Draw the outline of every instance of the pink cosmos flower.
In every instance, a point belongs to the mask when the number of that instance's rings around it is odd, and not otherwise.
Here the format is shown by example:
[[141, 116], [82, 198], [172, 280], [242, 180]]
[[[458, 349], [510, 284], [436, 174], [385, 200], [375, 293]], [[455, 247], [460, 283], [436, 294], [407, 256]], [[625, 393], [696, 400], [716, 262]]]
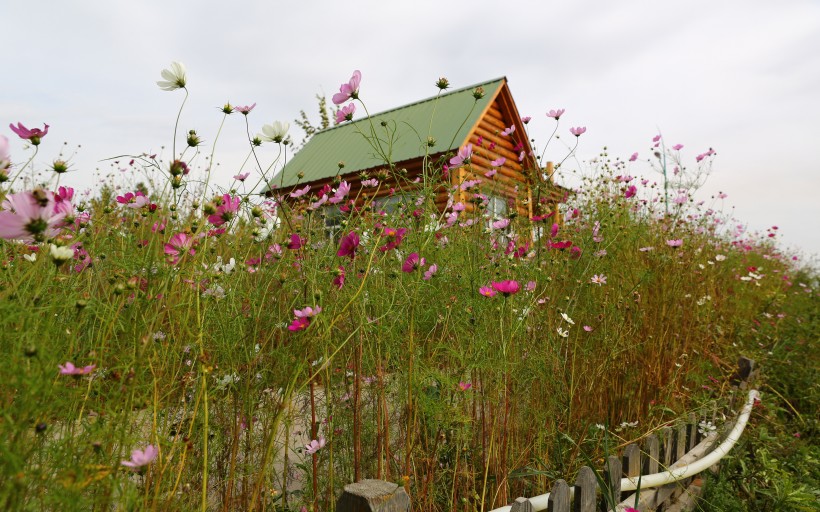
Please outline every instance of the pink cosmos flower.
[[497, 293], [498, 292], [491, 287], [489, 286], [484, 286], [479, 288], [479, 293], [484, 296], [488, 297], [492, 297], [496, 295]]
[[636, 152], [630, 156], [629, 161], [632, 162], [636, 161], [638, 158], [638, 153]]
[[677, 144], [672, 147], [673, 150], [678, 151], [684, 147], [685, 146], [681, 144]]
[[336, 123], [339, 124], [345, 121], [351, 121], [355, 112], [356, 108], [354, 103], [351, 103], [346, 106], [339, 109], [336, 114]]
[[65, 365], [58, 365], [61, 375], [69, 375], [78, 376], [88, 374], [92, 372], [96, 368], [96, 364], [83, 367], [75, 367], [73, 363], [69, 362], [66, 362]]
[[684, 240], [680, 239], [671, 239], [666, 241], [666, 244], [670, 247], [678, 247], [682, 246]]
[[54, 192], [39, 189], [7, 195], [0, 212], [0, 238], [9, 239], [18, 239], [24, 241], [40, 241], [57, 236], [64, 225], [67, 212], [65, 208], [58, 208]]
[[131, 459], [127, 461], [121, 461], [121, 465], [136, 469], [147, 465], [154, 461], [158, 454], [158, 449], [154, 446], [149, 444], [144, 450], [140, 450], [136, 449], [131, 452]]
[[419, 254], [414, 252], [409, 255], [404, 262], [402, 266], [402, 271], [406, 273], [410, 273], [422, 266], [426, 264], [426, 260], [424, 258], [420, 258]]
[[654, 136], [652, 140], [652, 142], [657, 143], [660, 141], [661, 137], [661, 135], [659, 134], [655, 136]]
[[335, 105], [340, 105], [349, 99], [358, 99], [358, 95], [361, 78], [361, 73], [359, 70], [355, 70], [351, 78], [348, 83], [345, 83], [340, 86], [340, 92], [333, 95], [332, 100]]
[[436, 264], [432, 264], [424, 274], [423, 276], [423, 280], [430, 280], [437, 272], [438, 268]]
[[394, 249], [399, 246], [406, 232], [406, 228], [385, 228], [382, 234], [382, 238], [386, 239], [387, 243], [379, 248], [380, 252], [385, 252], [389, 250]]
[[528, 282], [525, 287], [525, 290], [528, 291], [534, 291], [536, 287], [536, 282], [534, 281], [528, 281]]
[[515, 132], [515, 125], [511, 125], [510, 127], [506, 128], [501, 132], [503, 136], [508, 136]]
[[556, 121], [560, 119], [560, 117], [564, 114], [565, 110], [566, 109], [558, 109], [556, 110], [552, 110], [548, 111], [546, 115], [555, 119]]
[[309, 318], [317, 316], [322, 310], [322, 308], [318, 306], [314, 307], [307, 306], [301, 310], [294, 310], [294, 314], [296, 318]]
[[348, 235], [343, 236], [340, 242], [340, 246], [336, 256], [343, 257], [349, 257], [354, 260], [356, 250], [360, 243], [360, 238], [358, 234], [352, 231], [347, 234]]
[[499, 167], [503, 166], [506, 161], [506, 157], [498, 157], [500, 158], [494, 160], [490, 162], [492, 167]]
[[484, 173], [484, 176], [488, 178], [491, 178], [497, 174], [497, 170], [495, 169], [493, 169]]
[[230, 196], [230, 194], [223, 194], [222, 201], [215, 213], [208, 217], [208, 221], [216, 227], [219, 227], [231, 221], [238, 212], [241, 202], [241, 198], [237, 196]]
[[306, 317], [300, 318], [295, 318], [292, 322], [288, 327], [288, 330], [295, 332], [303, 330], [307, 328], [310, 324], [310, 319]]
[[180, 232], [171, 237], [164, 247], [164, 252], [168, 257], [170, 264], [175, 265], [179, 262], [186, 252], [194, 256], [195, 251], [192, 247], [195, 239], [184, 232]]
[[344, 286], [346, 276], [345, 272], [345, 268], [343, 266], [339, 266], [335, 276], [333, 280], [332, 279], [332, 284], [338, 288], [336, 289], [340, 289]]
[[531, 117], [529, 116], [525, 116], [521, 118], [521, 120], [523, 124], [527, 124], [531, 121]]
[[306, 186], [301, 189], [299, 189], [295, 190], [289, 194], [291, 198], [298, 198], [305, 195], [306, 194], [310, 191], [310, 185], [304, 185]]
[[456, 156], [450, 159], [449, 164], [450, 162], [451, 169], [463, 165], [461, 164], [469, 163], [472, 155], [473, 149], [472, 144], [468, 144], [461, 148], [460, 148]]
[[570, 128], [570, 133], [575, 136], [578, 137], [584, 133], [586, 132], [586, 127], [572, 127], [574, 128]]
[[593, 284], [603, 285], [607, 283], [607, 278], [604, 274], [599, 275], [595, 274], [597, 275], [593, 275], [590, 281]]
[[256, 103], [251, 104], [253, 105], [245, 106], [235, 106], [233, 110], [236, 112], [239, 112], [245, 115], [247, 115], [255, 108], [256, 104]]
[[0, 135], [0, 171], [3, 171], [10, 166], [11, 162], [11, 157], [9, 151], [9, 142], [8, 138], [3, 135]]
[[468, 390], [471, 389], [472, 385], [470, 382], [466, 382], [462, 381], [458, 384], [459, 389], [463, 392]]
[[555, 242], [549, 242], [549, 244], [548, 244], [550, 248], [557, 249], [561, 250], [569, 248], [572, 246], [572, 242], [569, 240], [565, 240], [567, 241]]
[[492, 224], [493, 229], [504, 229], [508, 227], [510, 223], [510, 219], [504, 218], [506, 219], [501, 219], [492, 223], [491, 226]]
[[593, 330], [593, 328], [592, 327], [588, 325], [584, 325], [583, 328], [584, 331], [588, 332], [592, 332]]
[[40, 140], [48, 133], [49, 125], [44, 124], [44, 131], [37, 128], [29, 129], [20, 123], [18, 122], [16, 128], [13, 123], [9, 125], [10, 129], [22, 139], [28, 139], [32, 145], [36, 146], [40, 144]]
[[624, 197], [628, 199], [635, 196], [637, 192], [637, 187], [634, 185], [630, 185], [626, 190], [624, 194]]
[[345, 181], [342, 181], [334, 194], [334, 196], [329, 199], [329, 202], [333, 204], [337, 204], [342, 201], [343, 201], [345, 197], [349, 194], [351, 186]]
[[364, 187], [375, 187], [379, 185], [379, 181], [375, 178], [370, 178], [372, 179], [365, 180], [360, 183]]
[[572, 246], [570, 249], [570, 255], [573, 259], [577, 259], [581, 257], [582, 253], [582, 249], [580, 247], [576, 246]]
[[320, 436], [318, 440], [311, 440], [305, 447], [307, 454], [312, 455], [316, 453], [326, 445], [326, 441], [324, 437]]
[[233, 176], [234, 179], [239, 181], [243, 182], [250, 176], [250, 172], [245, 172], [247, 173], [243, 173], [236, 175]]
[[498, 292], [502, 293], [505, 297], [516, 293], [520, 291], [520, 286], [518, 282], [514, 280], [507, 280], [499, 282], [491, 282], [492, 288]]

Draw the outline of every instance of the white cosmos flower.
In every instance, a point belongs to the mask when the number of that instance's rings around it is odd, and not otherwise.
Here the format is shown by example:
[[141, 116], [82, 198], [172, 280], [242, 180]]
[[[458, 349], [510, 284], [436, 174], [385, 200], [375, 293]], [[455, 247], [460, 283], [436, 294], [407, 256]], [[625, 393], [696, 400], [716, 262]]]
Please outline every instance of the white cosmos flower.
[[285, 122], [275, 121], [274, 123], [262, 125], [262, 134], [258, 135], [262, 140], [278, 143], [282, 142], [286, 136], [289, 129], [289, 123]]
[[185, 67], [182, 63], [175, 61], [171, 63], [171, 69], [163, 69], [161, 73], [163, 80], [156, 83], [163, 90], [168, 91], [172, 91], [186, 86], [186, 72]]
[[572, 325], [574, 325], [574, 321], [565, 313], [561, 313], [561, 318], [562, 316], [563, 320]]
[[557, 330], [558, 335], [564, 338], [566, 338], [569, 336], [569, 332], [567, 330], [561, 329], [560, 326]]
[[51, 243], [50, 248], [50, 254], [55, 263], [62, 263], [71, 259], [74, 257], [74, 251], [71, 247], [57, 246]]

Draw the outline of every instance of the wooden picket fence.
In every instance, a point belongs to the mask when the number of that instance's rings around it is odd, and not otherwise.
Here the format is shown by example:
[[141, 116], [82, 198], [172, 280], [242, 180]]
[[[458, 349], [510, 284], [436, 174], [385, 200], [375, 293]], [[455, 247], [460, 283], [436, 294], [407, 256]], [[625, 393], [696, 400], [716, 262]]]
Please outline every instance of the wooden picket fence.
[[[686, 421], [675, 427], [666, 427], [644, 438], [641, 445], [631, 444], [625, 447], [619, 457], [612, 455], [606, 458], [603, 468], [597, 472], [586, 465], [580, 469], [572, 486], [563, 479], [555, 480], [544, 509], [542, 500], [520, 497], [510, 506], [492, 511], [529, 512], [544, 510], [551, 512], [624, 512], [629, 506], [643, 512], [674, 512], [691, 509], [699, 491], [700, 478], [692, 477], [652, 489], [622, 492], [621, 479], [659, 473], [688, 465], [701, 458], [710, 451], [718, 440], [718, 432], [699, 432], [699, 421], [715, 421], [719, 415], [734, 411], [742, 394], [757, 375], [753, 360], [740, 358], [738, 370], [732, 378], [733, 389], [722, 409], [716, 404], [708, 418], [699, 418], [691, 413]], [[337, 503], [337, 512], [407, 512], [411, 510], [410, 499], [402, 486], [377, 480], [366, 480], [347, 486]], [[536, 508], [535, 502], [542, 503]]]

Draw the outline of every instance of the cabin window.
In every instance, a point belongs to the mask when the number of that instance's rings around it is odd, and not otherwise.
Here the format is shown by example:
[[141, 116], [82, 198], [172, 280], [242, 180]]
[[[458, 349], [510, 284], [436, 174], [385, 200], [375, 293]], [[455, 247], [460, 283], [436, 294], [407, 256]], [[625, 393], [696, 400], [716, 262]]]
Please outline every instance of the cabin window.
[[374, 201], [374, 209], [377, 211], [383, 211], [389, 215], [397, 212], [402, 206], [410, 201], [410, 198], [405, 194], [396, 194], [379, 198]]
[[334, 205], [327, 205], [322, 209], [322, 213], [324, 224], [325, 235], [330, 239], [338, 239], [341, 231], [343, 215], [338, 206]]
[[506, 197], [490, 195], [488, 198], [487, 205], [485, 210], [487, 218], [487, 227], [495, 232], [499, 234], [499, 241], [506, 243], [510, 238], [512, 234], [512, 228], [509, 226], [501, 230], [492, 228], [492, 224], [497, 221], [508, 218], [508, 203]]

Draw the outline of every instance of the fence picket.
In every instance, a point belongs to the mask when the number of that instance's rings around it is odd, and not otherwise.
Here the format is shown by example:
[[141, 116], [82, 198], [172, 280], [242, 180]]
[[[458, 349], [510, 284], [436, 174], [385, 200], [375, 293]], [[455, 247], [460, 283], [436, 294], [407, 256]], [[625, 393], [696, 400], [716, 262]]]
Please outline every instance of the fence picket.
[[563, 479], [559, 479], [554, 484], [548, 502], [548, 512], [570, 512], [571, 500], [570, 488], [567, 482]]
[[582, 466], [576, 479], [573, 503], [573, 512], [596, 512], [596, 501], [597, 481], [593, 470], [586, 466]]

